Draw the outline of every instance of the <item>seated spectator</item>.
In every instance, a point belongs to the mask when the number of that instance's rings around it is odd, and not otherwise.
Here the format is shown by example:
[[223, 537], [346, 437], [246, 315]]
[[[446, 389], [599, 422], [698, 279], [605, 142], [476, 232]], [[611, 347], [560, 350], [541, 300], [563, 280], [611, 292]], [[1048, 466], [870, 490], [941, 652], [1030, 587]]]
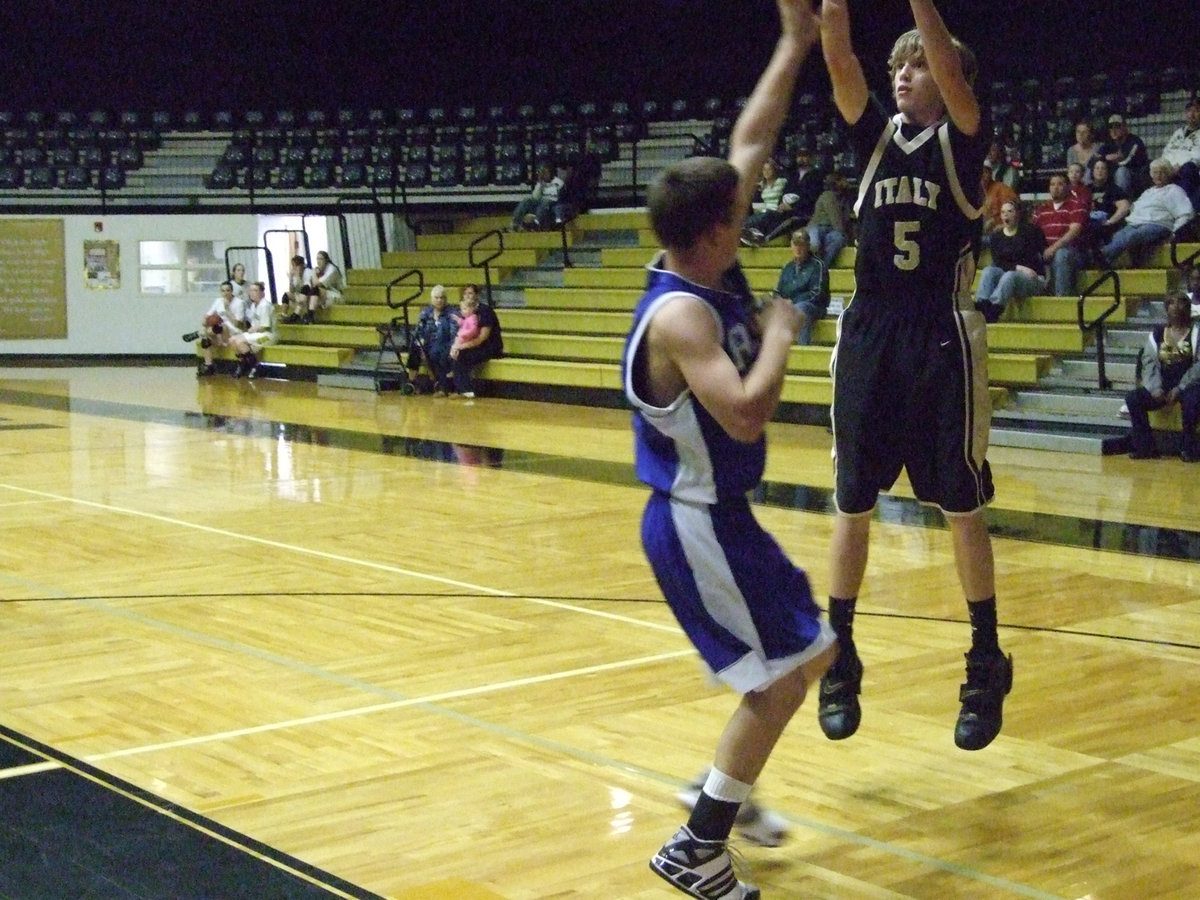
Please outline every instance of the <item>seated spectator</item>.
[[1180, 186], [1171, 182], [1173, 168], [1169, 162], [1161, 158], [1155, 160], [1149, 168], [1153, 185], [1144, 191], [1133, 204], [1125, 223], [1100, 250], [1107, 265], [1112, 267], [1123, 253], [1128, 252], [1132, 266], [1137, 267], [1144, 265], [1148, 254], [1158, 245], [1170, 239], [1173, 233], [1192, 220], [1195, 214], [1187, 195]]
[[1196, 264], [1191, 267], [1188, 273], [1187, 280], [1187, 289], [1186, 294], [1191, 302], [1191, 314], [1193, 318], [1200, 318], [1200, 264]]
[[183, 335], [183, 339], [189, 342], [199, 340], [203, 355], [203, 361], [198, 367], [197, 376], [209, 376], [215, 373], [214, 353], [212, 348], [229, 346], [233, 337], [239, 334], [245, 327], [246, 311], [244, 301], [235, 296], [232, 283], [227, 281], [220, 284], [220, 296], [214, 300], [204, 316], [200, 330]]
[[797, 144], [793, 154], [793, 167], [787, 177], [787, 186], [779, 207], [780, 212], [786, 213], [785, 219], [791, 219], [797, 228], [808, 222], [812, 216], [816, 202], [825, 187], [825, 176], [811, 160], [811, 151], [806, 143]]
[[458, 325], [451, 349], [452, 354], [455, 354], [471, 341], [478, 337], [480, 330], [478, 310], [478, 299], [474, 291], [463, 293], [459, 306]]
[[1179, 403], [1182, 411], [1183, 429], [1180, 456], [1184, 462], [1193, 462], [1200, 458], [1200, 451], [1195, 434], [1200, 415], [1200, 323], [1191, 318], [1189, 300], [1184, 294], [1171, 294], [1166, 299], [1167, 323], [1155, 327], [1148, 337], [1143, 354], [1142, 384], [1127, 395], [1126, 400], [1131, 425], [1129, 457], [1133, 459], [1145, 459], [1159, 456], [1148, 418], [1149, 411]]
[[[503, 355], [503, 343], [500, 324], [495, 312], [488, 304], [480, 302], [476, 308], [479, 330], [475, 337], [464, 341], [456, 348], [451, 349], [454, 389], [457, 394], [465, 398], [474, 398], [475, 394], [472, 389], [471, 372], [475, 367], [489, 359]], [[466, 303], [469, 298], [478, 300], [478, 287], [470, 284], [462, 287], [462, 302]]]
[[233, 336], [230, 345], [239, 361], [235, 376], [239, 378], [245, 376], [254, 379], [259, 361], [259, 350], [275, 341], [274, 322], [274, 310], [270, 302], [265, 296], [265, 285], [261, 282], [253, 282], [248, 289], [247, 328], [240, 333]]
[[1000, 140], [993, 140], [989, 147], [985, 160], [985, 164], [992, 172], [994, 180], [1002, 183], [1015, 190], [1016, 190], [1020, 174], [1010, 160], [1003, 144]]
[[519, 202], [515, 210], [510, 228], [514, 231], [529, 230], [538, 230], [551, 225], [553, 208], [557, 200], [564, 181], [556, 175], [553, 165], [544, 163], [539, 166], [537, 179], [529, 195]]
[[1200, 97], [1194, 96], [1188, 101], [1185, 111], [1185, 124], [1175, 131], [1168, 140], [1160, 156], [1175, 166], [1174, 182], [1184, 190], [1196, 211], [1200, 212]]
[[1033, 215], [1033, 222], [1042, 232], [1046, 241], [1042, 256], [1049, 265], [1051, 290], [1055, 296], [1066, 296], [1074, 293], [1077, 276], [1085, 258], [1083, 239], [1084, 226], [1088, 217], [1088, 212], [1080, 203], [1070, 196], [1066, 175], [1054, 174], [1049, 179], [1049, 199], [1038, 206]]
[[1092, 178], [1092, 165], [1099, 156], [1100, 143], [1096, 141], [1090, 121], [1083, 119], [1076, 123], [1074, 130], [1076, 141], [1066, 152], [1065, 164], [1068, 168], [1074, 163], [1080, 164], [1084, 169], [1083, 182], [1090, 185]]
[[287, 324], [296, 324], [301, 322], [309, 311], [310, 299], [316, 289], [312, 287], [313, 271], [307, 267], [305, 257], [297, 254], [290, 259], [288, 288], [281, 299], [283, 322]]
[[1111, 180], [1109, 161], [1098, 157], [1093, 164], [1092, 193], [1092, 206], [1090, 216], [1091, 243], [1098, 251], [1098, 246], [1107, 242], [1128, 216], [1131, 206], [1128, 194]]
[[788, 299], [802, 316], [802, 323], [797, 336], [797, 344], [804, 345], [810, 344], [813, 323], [825, 315], [830, 301], [827, 269], [823, 262], [811, 253], [809, 233], [801, 227], [790, 235], [793, 260], [784, 265], [780, 273], [775, 293]]
[[981, 177], [981, 183], [984, 199], [982, 211], [983, 246], [990, 247], [990, 235], [1001, 226], [1001, 209], [1004, 203], [1018, 201], [1018, 196], [1012, 188], [1002, 182], [995, 180], [992, 169], [985, 165], [982, 170]]
[[303, 321], [307, 324], [313, 323], [313, 315], [317, 309], [330, 307], [341, 300], [344, 287], [344, 279], [340, 270], [331, 260], [327, 252], [319, 251], [316, 257], [316, 265], [310, 283], [315, 292], [309, 296], [309, 310]]
[[1045, 287], [1043, 251], [1046, 242], [1042, 231], [1022, 218], [1018, 201], [1006, 201], [1001, 208], [1002, 228], [992, 233], [991, 248], [992, 263], [983, 269], [975, 297], [975, 305], [988, 323], [996, 323], [1008, 304], [1039, 294]]
[[245, 303], [248, 297], [248, 285], [245, 274], [245, 266], [241, 263], [236, 263], [231, 270], [230, 282], [233, 288], [235, 298], [241, 299]]
[[824, 178], [824, 189], [817, 199], [811, 216], [808, 220], [807, 228], [811, 251], [822, 259], [827, 269], [833, 268], [839, 253], [848, 243], [850, 212], [845, 194], [845, 180], [839, 175], [832, 173]]
[[748, 246], [758, 246], [764, 243], [765, 236], [784, 220], [787, 214], [779, 210], [780, 203], [783, 201], [787, 186], [787, 180], [780, 171], [779, 166], [773, 158], [769, 158], [763, 163], [762, 177], [759, 183], [757, 198], [753, 205], [753, 212], [746, 218], [743, 231], [742, 243]]
[[563, 179], [563, 184], [559, 191], [557, 201], [553, 204], [554, 224], [558, 226], [570, 221], [591, 207], [601, 179], [602, 167], [600, 160], [592, 154], [585, 154], [581, 159], [567, 167]]
[[1149, 156], [1145, 145], [1140, 137], [1131, 133], [1123, 116], [1119, 114], [1112, 114], [1108, 120], [1110, 138], [1102, 144], [1099, 152], [1110, 164], [1110, 174], [1115, 182], [1131, 197], [1137, 196], [1149, 182]]
[[406, 365], [410, 378], [414, 385], [418, 384], [422, 363], [429, 368], [432, 378], [432, 389], [436, 396], [445, 396], [449, 393], [452, 362], [450, 354], [457, 330], [457, 323], [447, 306], [447, 289], [439, 283], [430, 290], [430, 303], [421, 310], [413, 332], [410, 350]]
[[1092, 204], [1092, 193], [1090, 187], [1084, 180], [1085, 169], [1080, 163], [1072, 163], [1067, 168], [1068, 189], [1071, 195], [1083, 205], [1085, 209], [1090, 211]]

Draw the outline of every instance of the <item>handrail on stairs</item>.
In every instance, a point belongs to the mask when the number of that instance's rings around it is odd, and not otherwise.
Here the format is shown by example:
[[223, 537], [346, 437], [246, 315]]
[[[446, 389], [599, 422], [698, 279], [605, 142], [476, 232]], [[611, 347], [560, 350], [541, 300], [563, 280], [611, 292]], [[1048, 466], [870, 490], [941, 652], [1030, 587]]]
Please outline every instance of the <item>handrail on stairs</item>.
[[[504, 241], [503, 232], [498, 229], [493, 229], [481, 235], [470, 243], [468, 247], [468, 261], [470, 266], [482, 268], [484, 274], [486, 294], [485, 302], [490, 306], [494, 306], [492, 299], [492, 285], [489, 264], [504, 252]], [[498, 242], [498, 246], [490, 255], [476, 261], [475, 252], [477, 246], [494, 235]]]
[[[1098, 278], [1086, 287], [1079, 297], [1077, 307], [1077, 322], [1082, 332], [1094, 331], [1096, 340], [1098, 385], [1101, 390], [1108, 390], [1112, 388], [1112, 381], [1107, 378], [1105, 368], [1104, 322], [1122, 305], [1120, 282], [1120, 276], [1116, 270], [1110, 269], [1101, 274]], [[1110, 279], [1113, 283], [1114, 289], [1113, 303], [1097, 317], [1089, 322], [1084, 318], [1085, 301]]]

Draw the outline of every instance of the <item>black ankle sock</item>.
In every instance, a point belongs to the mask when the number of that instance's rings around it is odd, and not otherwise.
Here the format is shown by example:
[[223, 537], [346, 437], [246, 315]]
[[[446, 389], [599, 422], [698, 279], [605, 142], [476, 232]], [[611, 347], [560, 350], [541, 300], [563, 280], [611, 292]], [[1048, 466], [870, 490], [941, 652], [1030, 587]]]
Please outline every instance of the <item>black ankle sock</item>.
[[967, 603], [972, 632], [972, 651], [987, 652], [998, 652], [997, 615], [995, 597], [985, 600]]
[[829, 601], [829, 618], [830, 624], [843, 649], [853, 645], [853, 620], [855, 612], [856, 598], [837, 598], [830, 596]]
[[709, 841], [726, 841], [729, 837], [741, 804], [734, 802], [716, 800], [702, 791], [687, 823], [689, 829], [697, 839]]

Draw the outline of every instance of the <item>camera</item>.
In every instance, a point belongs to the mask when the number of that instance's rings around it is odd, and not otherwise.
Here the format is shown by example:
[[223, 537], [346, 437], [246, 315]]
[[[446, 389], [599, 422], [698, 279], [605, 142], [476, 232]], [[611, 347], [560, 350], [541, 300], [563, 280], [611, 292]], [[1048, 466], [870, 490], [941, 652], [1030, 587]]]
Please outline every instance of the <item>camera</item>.
[[182, 340], [189, 343], [198, 340], [201, 334], [197, 331], [193, 331], [182, 335]]

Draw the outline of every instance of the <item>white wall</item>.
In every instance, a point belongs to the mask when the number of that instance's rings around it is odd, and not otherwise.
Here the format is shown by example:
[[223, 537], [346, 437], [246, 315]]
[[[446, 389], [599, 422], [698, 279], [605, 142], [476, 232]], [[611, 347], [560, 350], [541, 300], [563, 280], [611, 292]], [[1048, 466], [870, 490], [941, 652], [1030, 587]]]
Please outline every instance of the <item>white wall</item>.
[[[221, 240], [233, 245], [254, 245], [258, 243], [258, 217], [250, 215], [128, 215], [124, 216], [76, 216], [54, 217], [64, 219], [64, 250], [66, 259], [67, 335], [66, 339], [0, 340], [0, 354], [77, 355], [110, 354], [186, 354], [193, 349], [181, 341], [182, 333], [196, 328], [214, 296], [142, 295], [139, 290], [138, 249], [139, 240]], [[114, 290], [89, 290], [84, 283], [83, 241], [97, 239], [118, 241], [120, 246], [121, 288]], [[103, 231], [95, 231], [96, 222], [101, 223]]]

